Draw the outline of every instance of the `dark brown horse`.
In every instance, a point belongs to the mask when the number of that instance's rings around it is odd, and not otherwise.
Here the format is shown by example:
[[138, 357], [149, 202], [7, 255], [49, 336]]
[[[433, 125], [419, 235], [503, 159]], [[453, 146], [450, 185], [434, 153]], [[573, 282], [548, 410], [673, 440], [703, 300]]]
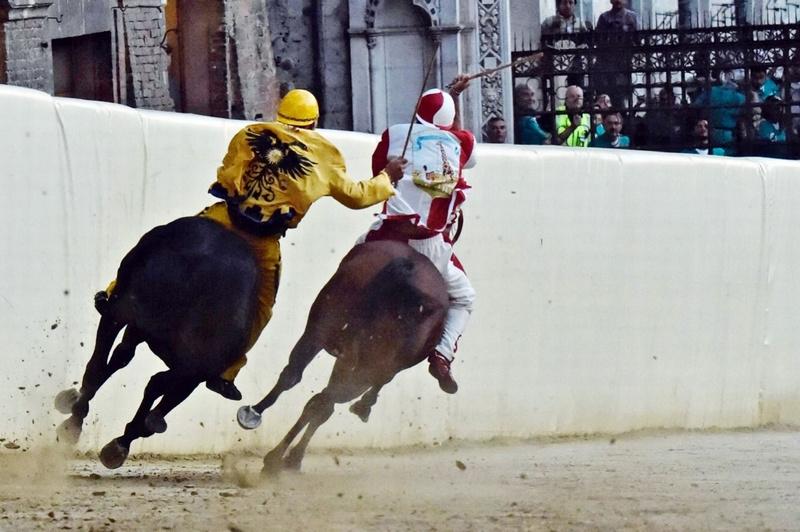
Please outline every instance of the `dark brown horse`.
[[[73, 444], [77, 442], [92, 398], [113, 373], [127, 365], [133, 357], [137, 345], [145, 341], [155, 355], [163, 360], [169, 369], [153, 375], [146, 387], [139, 409], [125, 428], [124, 434], [108, 443], [101, 451], [100, 459], [107, 468], [117, 468], [125, 462], [132, 440], [165, 431], [167, 427], [164, 417], [191, 394], [200, 383], [218, 375], [243, 353], [255, 314], [258, 267], [245, 241], [216, 222], [200, 217], [182, 218], [148, 232], [123, 260], [118, 271], [117, 282], [98, 326], [94, 351], [86, 367], [80, 390], [63, 390], [56, 398], [56, 409], [71, 416], [58, 427], [59, 441]], [[109, 359], [109, 354], [117, 336], [125, 328], [123, 338]]]
[[[311, 308], [305, 330], [290, 354], [289, 361], [272, 390], [257, 405], [240, 407], [237, 418], [242, 428], [253, 429], [260, 424], [262, 412], [273, 404], [282, 393], [298, 383], [306, 366], [323, 349], [337, 358], [327, 386], [308, 401], [299, 419], [279, 444], [265, 456], [263, 472], [268, 473], [276, 472], [285, 467], [299, 469], [307, 446], [314, 433], [333, 413], [335, 404], [348, 402], [360, 397], [349, 409], [366, 423], [382, 388], [399, 372], [424, 360], [439, 340], [448, 306], [448, 294], [442, 277], [429, 260], [403, 243], [388, 241], [376, 241], [356, 246], [343, 260], [336, 272], [317, 297]], [[305, 431], [296, 446], [284, 457], [291, 444], [305, 427]]]

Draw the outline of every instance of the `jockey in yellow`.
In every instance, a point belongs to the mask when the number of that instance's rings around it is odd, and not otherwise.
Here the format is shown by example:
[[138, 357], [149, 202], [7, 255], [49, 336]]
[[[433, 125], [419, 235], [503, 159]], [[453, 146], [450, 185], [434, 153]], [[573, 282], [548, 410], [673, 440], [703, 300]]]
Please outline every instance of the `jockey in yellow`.
[[[249, 124], [234, 136], [209, 192], [223, 201], [208, 207], [199, 214], [216, 221], [245, 239], [251, 246], [261, 271], [258, 293], [259, 307], [245, 353], [252, 347], [271, 318], [280, 276], [281, 262], [279, 239], [288, 229], [296, 227], [314, 202], [321, 197], [330, 196], [347, 207], [354, 209], [365, 208], [385, 201], [396, 193], [393, 184], [402, 177], [406, 161], [402, 159], [391, 160], [373, 179], [354, 182], [348, 175], [342, 155], [328, 140], [314, 130], [319, 114], [317, 99], [310, 92], [298, 89], [288, 92], [279, 104], [277, 122]], [[242, 395], [232, 382], [247, 360], [244, 354], [221, 375], [206, 382], [208, 388], [230, 399], [239, 400]], [[113, 281], [108, 289], [95, 295], [95, 305], [102, 315], [114, 286]]]

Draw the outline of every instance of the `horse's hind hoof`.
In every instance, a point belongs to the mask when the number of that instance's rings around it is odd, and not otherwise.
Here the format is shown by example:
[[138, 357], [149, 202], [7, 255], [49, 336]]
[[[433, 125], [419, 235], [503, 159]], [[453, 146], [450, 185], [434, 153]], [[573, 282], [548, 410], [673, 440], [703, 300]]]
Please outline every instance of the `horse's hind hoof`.
[[55, 396], [54, 405], [58, 412], [65, 414], [71, 414], [73, 406], [76, 404], [81, 394], [76, 389], [72, 388], [60, 392]]
[[290, 452], [283, 460], [282, 466], [284, 471], [299, 473], [301, 469], [302, 459], [303, 461], [303, 456]]
[[147, 429], [155, 433], [161, 433], [165, 432], [167, 428], [167, 424], [163, 416], [156, 412], [150, 412], [145, 418], [144, 423]]
[[80, 437], [82, 429], [82, 420], [74, 416], [69, 417], [57, 427], [57, 441], [69, 445], [75, 445], [78, 441]]
[[260, 425], [263, 417], [251, 406], [241, 406], [237, 412], [237, 420], [239, 424], [243, 429], [250, 430], [258, 428]]
[[359, 401], [357, 401], [350, 406], [349, 411], [354, 414], [360, 418], [362, 422], [366, 423], [368, 421], [371, 411], [371, 407], [367, 406]]
[[262, 476], [277, 476], [285, 469], [285, 463], [282, 455], [271, 452], [264, 457], [261, 473]]
[[103, 447], [99, 456], [102, 464], [109, 469], [115, 469], [120, 467], [125, 461], [129, 452], [129, 448], [121, 445], [116, 438]]

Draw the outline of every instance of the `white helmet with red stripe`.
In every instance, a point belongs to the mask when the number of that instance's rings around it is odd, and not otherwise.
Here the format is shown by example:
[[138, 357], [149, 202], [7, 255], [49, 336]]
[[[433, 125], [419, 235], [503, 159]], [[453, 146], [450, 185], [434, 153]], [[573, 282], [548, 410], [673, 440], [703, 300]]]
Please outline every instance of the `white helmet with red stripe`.
[[447, 93], [439, 89], [430, 89], [422, 94], [416, 117], [419, 122], [425, 125], [440, 128], [438, 129], [448, 130], [452, 127], [455, 116], [455, 104], [451, 96]]

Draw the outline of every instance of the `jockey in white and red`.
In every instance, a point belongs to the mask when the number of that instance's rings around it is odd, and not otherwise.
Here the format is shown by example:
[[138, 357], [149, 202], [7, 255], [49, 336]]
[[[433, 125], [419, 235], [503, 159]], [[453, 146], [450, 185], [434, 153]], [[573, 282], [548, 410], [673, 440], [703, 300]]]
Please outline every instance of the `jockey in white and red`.
[[[437, 89], [426, 91], [421, 98], [405, 155], [408, 162], [403, 176], [396, 184], [397, 193], [385, 202], [378, 221], [373, 224], [362, 240], [401, 240], [429, 258], [444, 277], [447, 286], [450, 302], [442, 337], [429, 359], [429, 371], [439, 382], [441, 388], [448, 393], [455, 393], [458, 387], [451, 374], [450, 368], [459, 338], [465, 329], [474, 303], [475, 293], [458, 260], [455, 256], [448, 235], [450, 226], [457, 217], [459, 207], [465, 200], [468, 186], [462, 175], [462, 169], [474, 166], [475, 137], [472, 133], [459, 127], [456, 106], [453, 98], [468, 86], [467, 76], [459, 76], [454, 82], [450, 94]], [[410, 124], [397, 124], [384, 131], [372, 159], [373, 167], [383, 168], [391, 158], [401, 157]]]

